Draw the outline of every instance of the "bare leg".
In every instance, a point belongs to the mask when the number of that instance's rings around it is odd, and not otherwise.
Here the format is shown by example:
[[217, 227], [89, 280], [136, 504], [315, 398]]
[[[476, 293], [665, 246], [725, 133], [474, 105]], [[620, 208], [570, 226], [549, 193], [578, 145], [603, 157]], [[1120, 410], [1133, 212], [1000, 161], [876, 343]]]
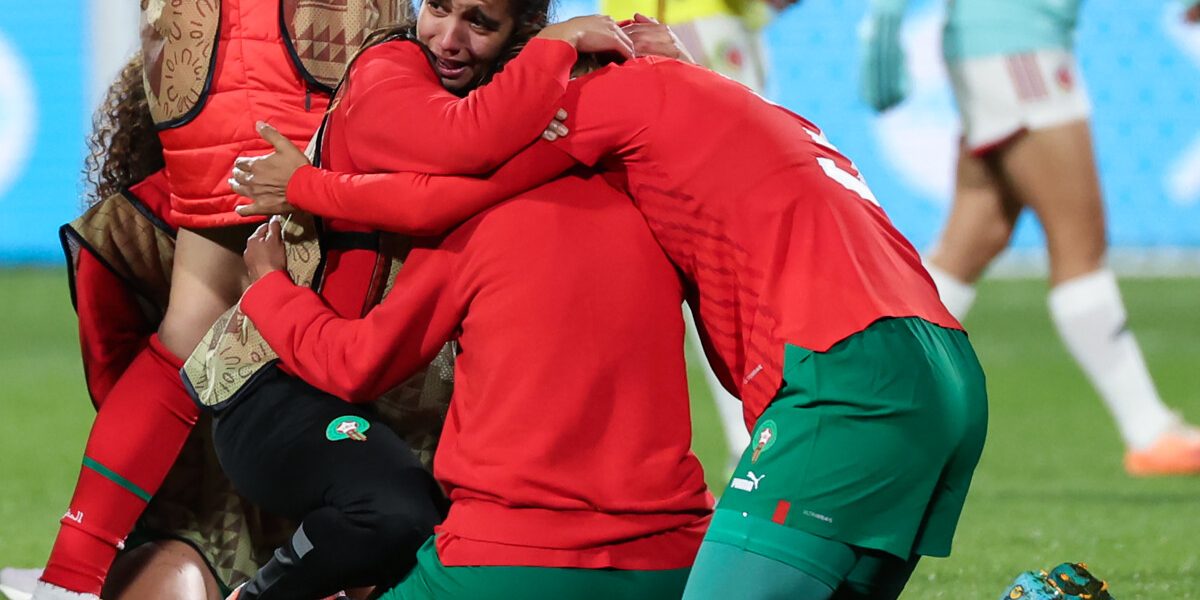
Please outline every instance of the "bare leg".
[[217, 581], [202, 557], [189, 544], [176, 540], [147, 543], [117, 557], [113, 564], [102, 594], [103, 598], [114, 600], [132, 600], [146, 598], [169, 598], [179, 600], [221, 600], [223, 596]]
[[984, 158], [973, 156], [964, 146], [960, 146], [956, 175], [956, 187], [952, 208], [944, 229], [929, 262], [966, 284], [974, 284], [993, 260], [1008, 246], [1016, 220], [1023, 208], [1011, 196], [1001, 180]]
[[247, 226], [198, 231], [179, 229], [168, 307], [159, 331], [159, 336], [166, 347], [181, 358], [186, 358], [200, 341], [217, 317], [236, 303], [249, 282], [241, 254], [253, 228]]
[[940, 239], [926, 265], [938, 288], [942, 301], [953, 315], [960, 320], [964, 320], [972, 305], [975, 297], [974, 284], [997, 255], [1007, 247], [1016, 221], [1022, 208], [1013, 198], [993, 165], [987, 160], [972, 155], [964, 145], [960, 145], [954, 202]]
[[1095, 271], [1102, 267], [1106, 247], [1105, 220], [1097, 171], [1093, 156], [1090, 132], [1087, 123], [1083, 121], [1029, 132], [996, 152], [996, 163], [1020, 202], [1035, 212], [1045, 231], [1050, 262], [1050, 281], [1052, 286]]

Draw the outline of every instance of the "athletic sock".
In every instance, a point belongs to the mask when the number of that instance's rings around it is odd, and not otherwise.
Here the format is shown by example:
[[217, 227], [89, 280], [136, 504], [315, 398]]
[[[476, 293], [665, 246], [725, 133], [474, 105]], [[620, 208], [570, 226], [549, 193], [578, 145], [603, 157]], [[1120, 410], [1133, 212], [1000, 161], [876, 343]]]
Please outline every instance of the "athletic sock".
[[1109, 269], [1102, 269], [1058, 284], [1049, 294], [1050, 313], [1063, 341], [1109, 409], [1128, 448], [1138, 450], [1148, 447], [1176, 423], [1177, 418], [1163, 403], [1150, 376], [1138, 344], [1126, 324], [1126, 313], [1114, 275]]
[[101, 600], [97, 594], [73, 592], [43, 581], [38, 581], [31, 595], [31, 600]]
[[99, 409], [86, 445], [80, 477], [42, 577], [43, 581], [71, 591], [98, 595], [112, 561], [138, 518], [174, 463], [200, 412], [183, 387], [179, 373], [182, 363], [154, 335], [122, 375]]
[[929, 262], [923, 264], [936, 285], [940, 297], [943, 303], [953, 316], [961, 322], [966, 316], [973, 304], [976, 294], [975, 287], [971, 284], [966, 283]]

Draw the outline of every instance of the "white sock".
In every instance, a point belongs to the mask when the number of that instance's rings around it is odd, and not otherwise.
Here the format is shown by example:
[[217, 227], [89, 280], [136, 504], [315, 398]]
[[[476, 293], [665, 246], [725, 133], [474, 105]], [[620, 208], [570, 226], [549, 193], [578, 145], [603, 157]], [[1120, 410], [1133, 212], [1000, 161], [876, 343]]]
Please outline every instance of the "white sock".
[[966, 316], [974, 302], [976, 291], [974, 286], [962, 281], [931, 263], [927, 262], [923, 264], [936, 285], [940, 297], [943, 303], [953, 316], [961, 322]]
[[39, 580], [32, 594], [32, 600], [100, 600], [98, 596], [91, 594], [87, 594], [70, 591], [46, 582]]
[[1051, 316], [1063, 341], [1109, 409], [1127, 446], [1134, 450], [1144, 449], [1152, 444], [1178, 420], [1163, 403], [1149, 374], [1138, 344], [1126, 325], [1126, 313], [1114, 274], [1106, 268], [1061, 283], [1052, 289], [1048, 298]]

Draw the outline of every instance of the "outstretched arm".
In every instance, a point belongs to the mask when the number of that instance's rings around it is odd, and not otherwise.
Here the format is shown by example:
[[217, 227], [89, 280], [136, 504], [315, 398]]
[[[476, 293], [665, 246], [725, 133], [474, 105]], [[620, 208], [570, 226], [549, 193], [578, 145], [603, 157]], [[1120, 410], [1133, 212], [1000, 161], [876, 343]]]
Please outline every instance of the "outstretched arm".
[[252, 204], [237, 207], [237, 212], [243, 216], [283, 214], [298, 208], [327, 218], [340, 218], [386, 230], [421, 236], [437, 235], [494, 204], [549, 181], [575, 164], [574, 160], [544, 141], [537, 141], [487, 177], [439, 176], [407, 172], [361, 175], [332, 172], [311, 167], [299, 149], [271, 127], [263, 125], [259, 129], [261, 135], [275, 147], [275, 153], [266, 157], [239, 159], [229, 184], [236, 192], [253, 200]]
[[409, 41], [384, 43], [366, 50], [350, 69], [343, 96], [335, 110], [342, 112], [341, 129], [355, 167], [362, 172], [414, 171], [441, 174], [477, 174], [493, 169], [540, 135], [554, 115], [576, 55], [573, 47], [560, 41], [534, 39], [492, 82], [461, 98], [444, 89], [420, 45]]
[[439, 176], [404, 172], [360, 175], [332, 172], [309, 167], [300, 168], [289, 181], [286, 194], [289, 202], [295, 207], [324, 217], [344, 219], [386, 230], [416, 236], [438, 235], [491, 206], [553, 179], [574, 165], [575, 160], [540, 140], [487, 177]]
[[489, 82], [461, 98], [444, 89], [421, 46], [412, 41], [384, 43], [364, 51], [349, 71], [344, 93], [336, 110], [343, 114], [341, 126], [357, 171], [366, 172], [410, 171], [437, 174], [481, 174], [493, 170], [539, 136], [553, 119], [578, 52], [615, 52], [627, 58], [633, 55], [632, 42], [610, 17], [593, 14], [548, 26], [533, 39]]
[[452, 297], [450, 253], [431, 248], [416, 248], [411, 252], [390, 295], [362, 319], [340, 319], [313, 290], [294, 285], [286, 271], [278, 220], [259, 227], [248, 243], [245, 260], [252, 277], [257, 277], [239, 304], [286, 367], [312, 385], [351, 402], [369, 402], [414, 374], [435, 356], [461, 319], [461, 305]]

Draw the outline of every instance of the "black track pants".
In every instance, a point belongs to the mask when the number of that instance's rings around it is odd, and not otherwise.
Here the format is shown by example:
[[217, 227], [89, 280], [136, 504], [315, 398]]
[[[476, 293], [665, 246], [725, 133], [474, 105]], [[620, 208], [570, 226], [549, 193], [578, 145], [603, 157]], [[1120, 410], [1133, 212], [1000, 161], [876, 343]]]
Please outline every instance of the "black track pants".
[[377, 421], [370, 409], [345, 402], [271, 366], [249, 395], [214, 418], [214, 440], [219, 461], [239, 493], [266, 510], [301, 522], [297, 530], [242, 590], [241, 600], [317, 599], [351, 587], [387, 584], [399, 580], [415, 563], [415, 553], [444, 515], [445, 501], [431, 475], [423, 468], [408, 445], [383, 423]]

